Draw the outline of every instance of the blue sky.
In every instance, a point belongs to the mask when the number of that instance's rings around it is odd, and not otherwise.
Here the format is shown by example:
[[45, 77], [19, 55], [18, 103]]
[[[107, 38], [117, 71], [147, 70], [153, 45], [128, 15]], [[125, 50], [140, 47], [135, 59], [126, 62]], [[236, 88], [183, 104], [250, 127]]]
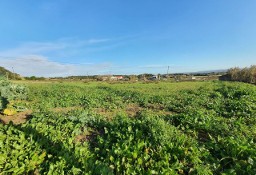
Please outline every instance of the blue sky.
[[130, 0], [126, 1], [118, 0], [34, 0], [0, 0], [0, 65], [26, 76], [44, 76], [49, 77], [56, 76], [106, 74], [129, 74], [152, 73], [166, 73], [168, 65], [171, 72], [189, 72], [207, 70], [225, 69], [236, 66], [242, 67], [249, 66], [256, 63], [256, 0], [141, 0]]

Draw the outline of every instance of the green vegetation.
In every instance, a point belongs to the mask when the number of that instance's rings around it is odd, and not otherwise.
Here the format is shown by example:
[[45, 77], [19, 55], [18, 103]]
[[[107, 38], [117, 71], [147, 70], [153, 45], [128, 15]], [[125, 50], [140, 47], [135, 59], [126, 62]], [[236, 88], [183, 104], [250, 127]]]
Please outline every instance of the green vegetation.
[[24, 77], [25, 80], [45, 80], [47, 78], [41, 77], [32, 76], [30, 77]]
[[0, 81], [0, 111], [7, 115], [11, 115], [17, 112], [18, 111], [24, 110], [24, 106], [20, 105], [20, 100], [26, 100], [28, 91], [26, 87], [21, 85], [14, 84], [8, 81], [4, 78], [1, 78]]
[[166, 82], [144, 83], [118, 83], [110, 84], [102, 82], [84, 83], [75, 82], [65, 83], [37, 82], [30, 81], [25, 83], [29, 90], [28, 99], [19, 103], [34, 111], [31, 118], [24, 124], [17, 125], [10, 123], [6, 125], [0, 123], [0, 173], [5, 174], [199, 174], [203, 175], [212, 174], [256, 174], [256, 89], [254, 85], [232, 82], [190, 82], [170, 83]]
[[0, 67], [0, 77], [5, 77], [12, 80], [20, 80], [21, 78], [22, 77], [18, 74], [12, 72], [8, 70], [3, 67]]

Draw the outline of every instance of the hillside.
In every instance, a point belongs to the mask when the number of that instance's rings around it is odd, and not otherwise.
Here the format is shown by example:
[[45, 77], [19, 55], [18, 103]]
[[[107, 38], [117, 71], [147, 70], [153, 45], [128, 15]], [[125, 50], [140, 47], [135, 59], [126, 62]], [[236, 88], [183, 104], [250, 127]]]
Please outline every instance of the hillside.
[[21, 79], [22, 78], [19, 74], [13, 73], [12, 72], [8, 70], [3, 67], [0, 66], [0, 76], [6, 76], [7, 77], [8, 75], [8, 79]]

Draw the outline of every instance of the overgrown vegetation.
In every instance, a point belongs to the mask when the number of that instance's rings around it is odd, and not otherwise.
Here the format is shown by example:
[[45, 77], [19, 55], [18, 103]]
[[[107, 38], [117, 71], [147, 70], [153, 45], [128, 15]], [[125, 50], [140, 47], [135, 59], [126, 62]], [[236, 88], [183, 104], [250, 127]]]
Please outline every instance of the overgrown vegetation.
[[14, 84], [7, 80], [3, 77], [1, 77], [0, 80], [0, 111], [3, 113], [7, 115], [11, 115], [16, 113], [16, 112], [24, 110], [24, 106], [21, 104], [20, 103], [21, 100], [26, 100], [27, 98], [28, 89], [24, 86], [16, 84]]
[[[28, 122], [21, 125], [15, 125], [11, 123], [7, 125], [0, 124], [0, 155], [0, 172], [4, 174], [199, 174], [203, 175], [212, 174], [255, 174], [256, 170], [256, 89], [254, 85], [232, 82], [186, 82], [184, 83], [139, 83], [127, 84], [87, 83], [29, 83], [29, 100], [23, 103], [29, 108], [34, 110], [33, 116]], [[134, 116], [126, 111], [134, 105], [138, 110]], [[73, 107], [68, 111], [60, 110]]]
[[0, 76], [2, 77], [6, 77], [7, 79], [16, 80], [20, 80], [21, 78], [21, 76], [20, 75], [15, 73], [8, 70], [3, 67], [0, 67]]
[[231, 81], [239, 81], [249, 83], [256, 84], [256, 65], [252, 65], [251, 67], [239, 68], [237, 67], [229, 69], [227, 74]]

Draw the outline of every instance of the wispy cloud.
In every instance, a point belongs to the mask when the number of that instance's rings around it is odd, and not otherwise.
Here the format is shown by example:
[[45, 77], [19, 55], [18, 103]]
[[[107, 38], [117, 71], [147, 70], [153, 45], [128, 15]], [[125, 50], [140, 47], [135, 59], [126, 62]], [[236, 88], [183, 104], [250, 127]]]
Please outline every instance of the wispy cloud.
[[[80, 75], [91, 74], [105, 74], [111, 72], [111, 69], [114, 69], [112, 64], [107, 61], [108, 60], [100, 62], [95, 60], [97, 63], [95, 64], [93, 60], [88, 58], [91, 56], [87, 53], [95, 52], [99, 52], [112, 49], [117, 47], [121, 45], [127, 41], [127, 38], [120, 37], [118, 38], [93, 38], [85, 40], [77, 39], [75, 36], [70, 38], [61, 38], [57, 40], [53, 41], [39, 42], [30, 41], [22, 43], [15, 47], [3, 50], [0, 49], [0, 65], [12, 70], [12, 66], [16, 72], [24, 76], [33, 76], [31, 75], [40, 76], [50, 77], [59, 76]], [[103, 60], [100, 57], [99, 60]], [[83, 63], [80, 61], [83, 60]]]
[[33, 76], [31, 75], [48, 77], [65, 76], [77, 75], [96, 74], [100, 74], [105, 71], [106, 72], [110, 67], [111, 69], [112, 64], [108, 63], [95, 64], [91, 63], [87, 64], [68, 64], [51, 61], [45, 57], [38, 55], [27, 55], [26, 57], [22, 57], [11, 59], [0, 59], [0, 65], [5, 67], [10, 70], [14, 69], [15, 72], [20, 74], [24, 76]]
[[105, 42], [110, 41], [110, 39], [91, 39], [85, 42], [88, 42], [86, 43], [93, 44], [101, 43]]
[[99, 62], [103, 58], [92, 59], [88, 53], [94, 52], [96, 53], [117, 48], [134, 39], [133, 35], [128, 37], [106, 38], [93, 38], [85, 40], [78, 39], [74, 37], [68, 38], [61, 38], [55, 41], [37, 42], [31, 41], [22, 43], [15, 47], [4, 50], [0, 50], [0, 65], [12, 70], [12, 66], [15, 72], [25, 76], [33, 76], [31, 75], [49, 77], [62, 76], [94, 74], [118, 74], [122, 73], [123, 74], [147, 72], [152, 72], [152, 70], [165, 70], [166, 65], [156, 65], [134, 66], [133, 63], [126, 65], [117, 62], [111, 63], [107, 60]]
[[106, 46], [102, 43], [105, 43], [112, 40], [111, 39], [102, 38], [104, 39], [97, 39], [79, 40], [75, 38], [63, 38], [55, 41], [45, 42], [27, 42], [23, 43], [16, 47], [5, 50], [0, 51], [0, 57], [21, 56], [35, 54], [47, 55], [47, 54], [55, 52], [66, 51], [70, 51], [74, 53], [73, 51], [77, 49], [86, 48], [97, 45], [98, 44], [103, 44], [103, 46], [99, 46], [99, 45], [96, 47], [104, 47]]

